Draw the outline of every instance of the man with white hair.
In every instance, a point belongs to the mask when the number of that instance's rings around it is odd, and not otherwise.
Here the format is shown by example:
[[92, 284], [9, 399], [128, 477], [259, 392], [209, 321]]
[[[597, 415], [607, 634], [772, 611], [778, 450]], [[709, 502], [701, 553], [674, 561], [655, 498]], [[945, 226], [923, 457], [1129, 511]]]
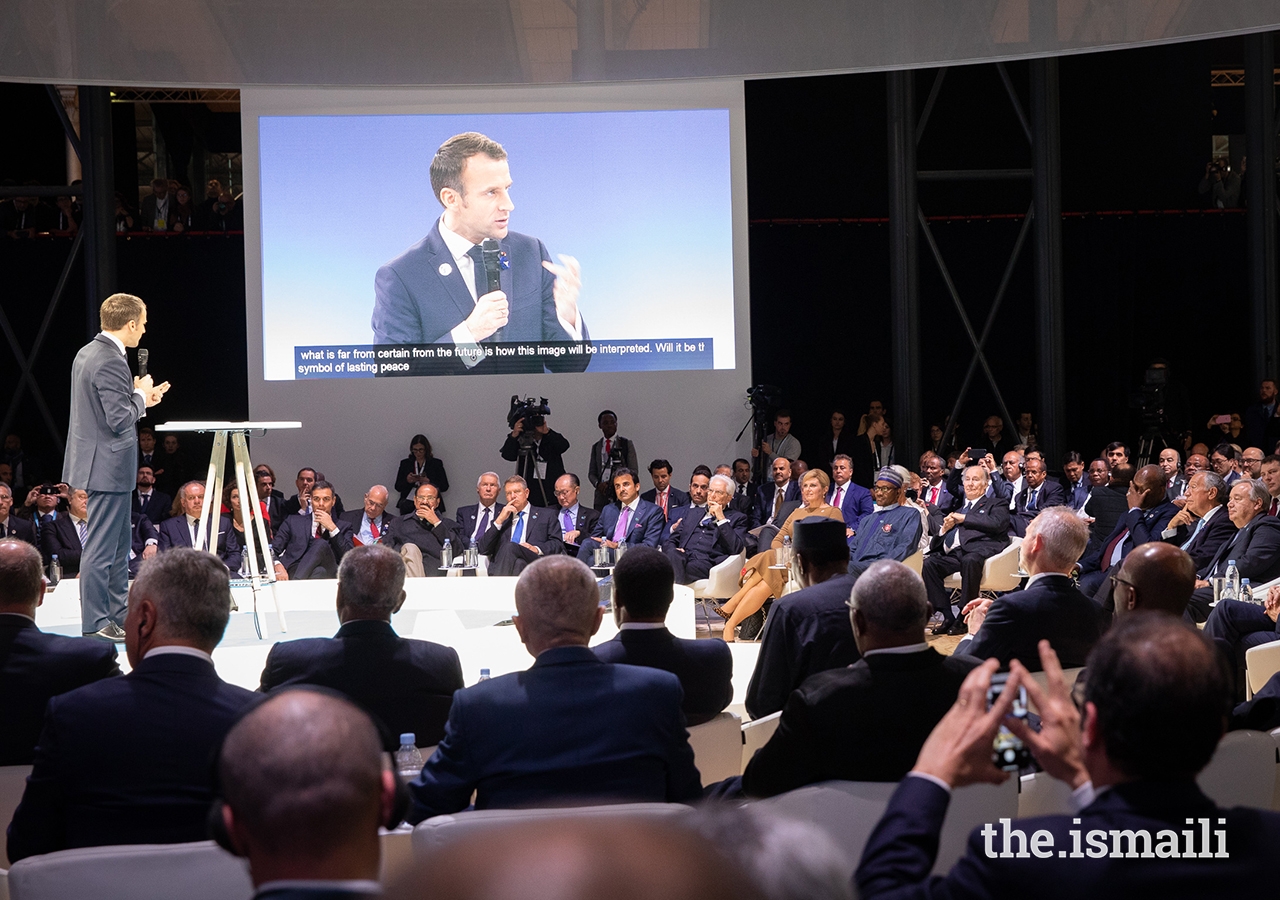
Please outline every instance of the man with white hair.
[[1004, 668], [1016, 658], [1031, 671], [1039, 671], [1038, 641], [1048, 639], [1066, 668], [1084, 666], [1087, 655], [1101, 635], [1097, 606], [1071, 583], [1071, 571], [1088, 543], [1088, 527], [1069, 507], [1057, 506], [1042, 510], [1029, 524], [1019, 551], [1021, 567], [1031, 575], [1023, 589], [1002, 595], [996, 600], [975, 600], [965, 607], [968, 635], [954, 651], [981, 659], [996, 657]]
[[1230, 565], [1234, 563], [1240, 578], [1249, 578], [1253, 584], [1263, 584], [1280, 577], [1280, 518], [1266, 514], [1271, 497], [1263, 481], [1243, 479], [1236, 482], [1230, 489], [1227, 510], [1229, 517], [1238, 529], [1234, 537], [1223, 544], [1212, 560], [1197, 572], [1194, 591], [1184, 613], [1184, 619], [1192, 624], [1207, 621], [1214, 598], [1212, 578], [1225, 576]]
[[631, 802], [690, 802], [701, 795], [701, 784], [685, 729], [679, 677], [658, 669], [600, 662], [588, 646], [603, 617], [596, 580], [585, 564], [565, 555], [551, 555], [532, 562], [521, 574], [515, 588], [515, 630], [536, 662], [528, 669], [483, 681], [455, 693], [443, 741], [409, 788], [413, 803], [407, 819], [412, 825], [433, 816], [461, 811], [473, 802], [476, 809]]
[[[672, 564], [676, 583], [687, 584], [708, 577], [712, 567], [744, 550], [748, 521], [746, 516], [729, 508], [733, 490], [733, 481], [729, 476], [694, 474], [690, 484], [691, 505], [673, 511], [669, 537], [662, 543], [662, 549]], [[693, 505], [699, 498], [705, 502], [705, 510]]]

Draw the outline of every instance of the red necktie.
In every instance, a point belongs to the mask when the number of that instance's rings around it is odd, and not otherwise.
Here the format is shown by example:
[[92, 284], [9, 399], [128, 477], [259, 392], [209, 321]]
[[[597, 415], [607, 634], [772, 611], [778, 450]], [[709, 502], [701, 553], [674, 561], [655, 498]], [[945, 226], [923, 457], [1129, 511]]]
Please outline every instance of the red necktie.
[[611, 454], [611, 439], [605, 439], [605, 455], [607, 459]]
[[1127, 536], [1129, 530], [1126, 528], [1114, 539], [1107, 545], [1104, 551], [1101, 562], [1101, 571], [1105, 572], [1111, 567], [1111, 561], [1117, 546], [1123, 542]]
[[315, 533], [314, 537], [317, 539], [321, 538], [321, 534], [322, 530], [320, 525], [318, 523], [316, 526]]
[[376, 540], [380, 537], [380, 530], [376, 520], [372, 519], [370, 521], [370, 532], [373, 538]]
[[1268, 512], [1269, 515], [1277, 515], [1278, 511], [1280, 511], [1280, 499], [1273, 498], [1271, 505]]

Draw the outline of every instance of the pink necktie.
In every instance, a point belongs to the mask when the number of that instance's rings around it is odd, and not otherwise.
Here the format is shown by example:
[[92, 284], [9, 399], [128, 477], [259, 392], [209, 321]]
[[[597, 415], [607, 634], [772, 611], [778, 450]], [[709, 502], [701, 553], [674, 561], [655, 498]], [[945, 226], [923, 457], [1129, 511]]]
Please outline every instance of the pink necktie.
[[833, 506], [838, 509], [842, 506], [843, 486], [838, 486], [837, 488]]
[[615, 543], [624, 540], [627, 533], [630, 510], [628, 507], [623, 507], [612, 538]]

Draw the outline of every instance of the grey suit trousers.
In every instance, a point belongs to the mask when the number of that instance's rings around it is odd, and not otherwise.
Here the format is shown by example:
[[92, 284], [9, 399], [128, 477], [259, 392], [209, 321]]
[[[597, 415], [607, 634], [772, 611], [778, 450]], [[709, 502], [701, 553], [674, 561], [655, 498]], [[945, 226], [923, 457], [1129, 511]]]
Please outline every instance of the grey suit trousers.
[[131, 492], [111, 492], [89, 490], [88, 495], [88, 516], [86, 541], [82, 552], [80, 568], [80, 591], [82, 614], [82, 631], [87, 634], [98, 631], [110, 622], [123, 625], [127, 603], [128, 577], [128, 560], [131, 547]]

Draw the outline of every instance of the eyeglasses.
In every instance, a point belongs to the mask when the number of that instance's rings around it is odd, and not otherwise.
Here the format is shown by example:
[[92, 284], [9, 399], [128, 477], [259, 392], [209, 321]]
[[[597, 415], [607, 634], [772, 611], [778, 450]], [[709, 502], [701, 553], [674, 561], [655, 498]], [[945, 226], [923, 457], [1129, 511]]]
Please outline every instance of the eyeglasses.
[[575, 488], [555, 490], [554, 489], [553, 494], [558, 497], [571, 495], [575, 491]]
[[1135, 589], [1133, 583], [1120, 577], [1118, 573], [1110, 573], [1109, 578], [1113, 592], [1117, 584], [1123, 584], [1127, 586], [1131, 589]]
[[871, 490], [875, 493], [893, 492], [899, 489], [897, 487], [890, 485], [881, 485], [877, 484], [872, 486]]

